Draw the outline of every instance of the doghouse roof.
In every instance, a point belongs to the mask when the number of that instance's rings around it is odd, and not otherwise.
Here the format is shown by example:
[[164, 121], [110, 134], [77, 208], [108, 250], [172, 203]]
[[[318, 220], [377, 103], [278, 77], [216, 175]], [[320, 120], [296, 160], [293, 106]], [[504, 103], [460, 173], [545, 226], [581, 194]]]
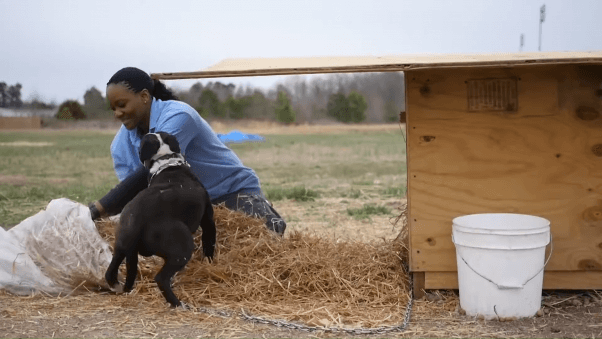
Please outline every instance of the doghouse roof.
[[201, 71], [185, 72], [155, 73], [151, 74], [152, 78], [165, 80], [182, 79], [255, 76], [334, 73], [407, 71], [417, 69], [475, 67], [500, 67], [542, 64], [602, 64], [602, 51], [591, 51], [587, 52], [545, 52], [523, 53], [469, 54], [434, 54], [416, 55], [348, 57], [275, 58], [243, 59], [226, 59]]

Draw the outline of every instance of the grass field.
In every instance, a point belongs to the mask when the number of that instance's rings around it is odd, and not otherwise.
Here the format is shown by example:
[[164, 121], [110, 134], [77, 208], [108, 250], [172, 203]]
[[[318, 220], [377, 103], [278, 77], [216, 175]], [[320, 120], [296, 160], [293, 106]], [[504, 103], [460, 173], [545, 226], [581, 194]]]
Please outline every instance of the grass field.
[[[243, 132], [259, 132], [266, 137], [266, 142], [230, 145], [245, 164], [257, 172], [267, 196], [286, 220], [290, 230], [306, 230], [339, 237], [360, 237], [368, 239], [395, 236], [399, 231], [392, 228], [389, 220], [397, 215], [406, 190], [406, 171], [405, 142], [399, 125], [380, 125], [378, 129], [373, 126], [342, 126], [321, 128], [248, 126]], [[27, 132], [0, 132], [0, 226], [9, 227], [38, 212], [52, 199], [64, 197], [86, 204], [101, 197], [118, 182], [113, 171], [109, 148], [115, 130], [44, 130]], [[213, 127], [218, 131], [228, 131], [230, 126], [220, 125]]]
[[[389, 223], [405, 204], [406, 170], [405, 142], [398, 125], [291, 127], [257, 125], [239, 126], [216, 125], [215, 130], [221, 133], [235, 127], [245, 132], [263, 134], [267, 139], [263, 143], [235, 145], [231, 146], [246, 164], [256, 170], [270, 199], [288, 222], [289, 230], [304, 230], [339, 239], [347, 237], [361, 241], [396, 237], [400, 230]], [[0, 333], [5, 337], [144, 337], [332, 337], [343, 333], [304, 332], [249, 322], [235, 317], [227, 318], [195, 311], [173, 310], [160, 307], [137, 294], [119, 295], [92, 292], [87, 294], [49, 298], [42, 294], [18, 298], [0, 290]], [[34, 132], [0, 132], [0, 224], [6, 227], [14, 225], [45, 207], [50, 199], [65, 197], [84, 203], [100, 198], [117, 183], [109, 153], [109, 146], [115, 130], [43, 130]], [[460, 313], [458, 294], [451, 291], [430, 291], [424, 299], [414, 301], [409, 326], [405, 332], [373, 335], [377, 336], [390, 335], [398, 337], [485, 337], [514, 338], [537, 337], [602, 337], [600, 330], [601, 299], [599, 292], [544, 294], [542, 316], [508, 322], [480, 320]], [[332, 281], [350, 283], [335, 273], [324, 270], [322, 265], [310, 263], [327, 276], [335, 274]], [[362, 297], [381, 298], [380, 292], [375, 295]], [[324, 306], [309, 311], [318, 313]], [[261, 276], [272, 284], [271, 279]]]

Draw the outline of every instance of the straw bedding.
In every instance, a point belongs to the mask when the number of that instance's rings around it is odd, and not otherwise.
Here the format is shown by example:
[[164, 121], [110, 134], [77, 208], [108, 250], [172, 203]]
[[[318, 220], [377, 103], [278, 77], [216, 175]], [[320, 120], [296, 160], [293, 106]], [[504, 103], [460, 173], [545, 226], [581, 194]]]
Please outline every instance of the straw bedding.
[[[267, 318], [287, 320], [314, 326], [372, 327], [397, 324], [402, 322], [409, 297], [408, 274], [404, 269], [407, 256], [405, 219], [399, 237], [392, 241], [383, 240], [370, 243], [330, 240], [306, 233], [293, 232], [282, 238], [268, 231], [262, 221], [217, 205], [215, 209], [215, 221], [218, 230], [215, 261], [211, 263], [202, 257], [202, 251], [199, 247], [184, 270], [178, 273], [174, 279], [174, 291], [183, 302], [192, 306], [246, 313]], [[139, 276], [132, 294], [158, 307], [168, 307], [153, 279], [162, 264], [162, 258], [141, 258], [139, 265]], [[104, 220], [97, 223], [100, 235], [112, 245], [114, 241], [115, 222]], [[195, 243], [200, 247], [200, 230], [195, 236]], [[403, 212], [396, 222], [405, 217]]]

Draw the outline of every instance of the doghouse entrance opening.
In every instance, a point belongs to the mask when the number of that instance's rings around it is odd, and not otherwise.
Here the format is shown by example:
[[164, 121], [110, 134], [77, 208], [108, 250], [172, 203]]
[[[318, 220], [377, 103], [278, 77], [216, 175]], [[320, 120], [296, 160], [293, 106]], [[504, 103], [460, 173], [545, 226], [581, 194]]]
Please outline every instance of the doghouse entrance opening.
[[[268, 198], [287, 221], [290, 230], [314, 231], [332, 237], [369, 240], [384, 237], [390, 239], [398, 235], [399, 229], [390, 225], [405, 207], [405, 196], [407, 189], [407, 171], [405, 149], [405, 93], [403, 72], [383, 73], [341, 73], [318, 75], [280, 77], [268, 90], [247, 85], [234, 85], [236, 79], [208, 79], [201, 82], [191, 81], [189, 88], [180, 87], [180, 96], [200, 111], [218, 133], [227, 133], [234, 129], [266, 137], [265, 143], [228, 144], [241, 158], [244, 164], [254, 169], [262, 181], [262, 186]], [[277, 121], [276, 111], [288, 104], [296, 122], [287, 124]], [[202, 99], [213, 95], [225, 106], [216, 115]]]

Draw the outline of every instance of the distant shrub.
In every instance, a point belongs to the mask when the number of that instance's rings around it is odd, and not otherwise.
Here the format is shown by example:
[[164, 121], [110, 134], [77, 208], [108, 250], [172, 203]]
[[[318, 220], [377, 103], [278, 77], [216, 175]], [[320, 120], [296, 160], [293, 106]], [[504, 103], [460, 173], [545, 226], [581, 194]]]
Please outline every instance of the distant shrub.
[[239, 119], [246, 118], [245, 111], [250, 105], [252, 100], [251, 96], [247, 96], [239, 98], [235, 98], [231, 96], [226, 101], [224, 104], [229, 112], [228, 116], [232, 119]]
[[390, 214], [391, 212], [387, 207], [383, 206], [379, 206], [371, 204], [367, 204], [360, 208], [348, 208], [347, 211], [348, 215], [349, 215], [356, 219], [369, 219], [370, 215], [385, 214]]
[[358, 123], [363, 121], [367, 118], [365, 112], [367, 109], [367, 103], [364, 97], [357, 92], [353, 91], [348, 96], [349, 107], [351, 122]]
[[296, 114], [291, 105], [288, 97], [284, 91], [280, 91], [278, 94], [277, 107], [276, 105], [275, 112], [277, 121], [282, 123], [289, 124], [294, 123], [296, 119]]
[[347, 98], [342, 92], [330, 95], [327, 105], [327, 112], [329, 116], [333, 117], [339, 121], [347, 123], [353, 122], [354, 123], [358, 123], [364, 121], [366, 118], [365, 112], [368, 106], [365, 98], [359, 93], [355, 91], [352, 91]]
[[213, 91], [209, 89], [206, 89], [201, 92], [199, 99], [199, 104], [196, 108], [200, 115], [205, 118], [211, 116], [220, 118], [224, 118], [226, 114], [226, 107], [220, 101], [217, 94]]
[[69, 100], [64, 102], [60, 105], [55, 117], [62, 120], [75, 120], [86, 119], [86, 115], [83, 109], [77, 101]]

